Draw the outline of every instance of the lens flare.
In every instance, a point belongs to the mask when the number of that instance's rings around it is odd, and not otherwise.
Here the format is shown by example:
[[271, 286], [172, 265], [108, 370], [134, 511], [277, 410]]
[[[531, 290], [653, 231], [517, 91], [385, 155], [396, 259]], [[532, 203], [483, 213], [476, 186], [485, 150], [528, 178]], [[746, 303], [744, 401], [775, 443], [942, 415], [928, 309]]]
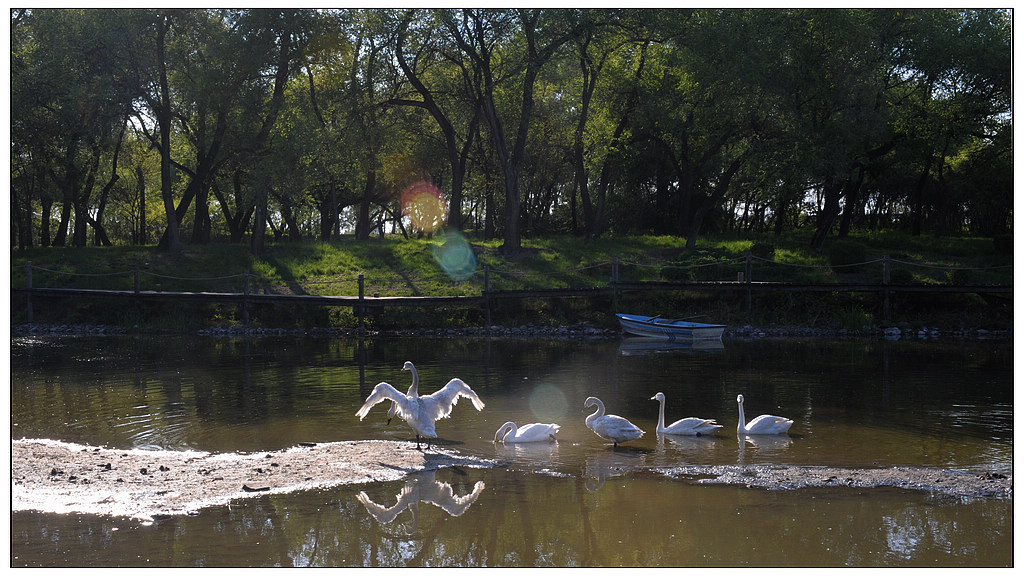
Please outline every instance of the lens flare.
[[431, 233], [437, 230], [443, 226], [446, 218], [447, 206], [443, 193], [438, 188], [427, 182], [422, 181], [413, 184], [406, 188], [401, 195], [400, 200], [404, 216], [408, 216], [415, 229]]
[[469, 243], [458, 231], [448, 230], [441, 233], [442, 244], [432, 247], [433, 256], [440, 266], [451, 279], [458, 281], [462, 281], [471, 277], [476, 272], [477, 262], [473, 250]]
[[567, 402], [565, 395], [558, 387], [548, 384], [541, 384], [534, 389], [530, 395], [530, 405], [532, 413], [542, 422], [557, 421], [566, 414]]

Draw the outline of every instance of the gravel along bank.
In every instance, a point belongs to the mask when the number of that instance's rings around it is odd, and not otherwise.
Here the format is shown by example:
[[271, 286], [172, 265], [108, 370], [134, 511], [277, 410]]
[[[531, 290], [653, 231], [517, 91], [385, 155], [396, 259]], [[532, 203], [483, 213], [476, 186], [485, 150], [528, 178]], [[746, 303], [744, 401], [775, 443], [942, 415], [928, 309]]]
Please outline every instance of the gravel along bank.
[[790, 490], [815, 487], [837, 487], [866, 488], [893, 487], [912, 490], [918, 490], [958, 497], [997, 498], [1012, 498], [1013, 476], [992, 472], [977, 473], [931, 468], [914, 468], [900, 467], [869, 469], [765, 465], [748, 466], [701, 466], [662, 468], [654, 471], [673, 478], [689, 480], [701, 484], [727, 484], [774, 489]]
[[[119, 450], [43, 439], [12, 440], [12, 512], [31, 510], [59, 513], [75, 512], [136, 518], [146, 523], [174, 515], [197, 514], [202, 508], [223, 505], [242, 498], [351, 484], [399, 480], [412, 472], [458, 466], [477, 468], [502, 466], [498, 461], [469, 457], [441, 448], [417, 450], [412, 442], [368, 441], [304, 444], [284, 450], [248, 454], [181, 451]], [[908, 468], [854, 469], [849, 468], [760, 466], [690, 466], [649, 469], [654, 473], [687, 482], [742, 485], [770, 489], [797, 489], [821, 486], [842, 486], [865, 488], [888, 486], [964, 497], [1012, 498], [1012, 476], [992, 473], [974, 474], [948, 470]]]

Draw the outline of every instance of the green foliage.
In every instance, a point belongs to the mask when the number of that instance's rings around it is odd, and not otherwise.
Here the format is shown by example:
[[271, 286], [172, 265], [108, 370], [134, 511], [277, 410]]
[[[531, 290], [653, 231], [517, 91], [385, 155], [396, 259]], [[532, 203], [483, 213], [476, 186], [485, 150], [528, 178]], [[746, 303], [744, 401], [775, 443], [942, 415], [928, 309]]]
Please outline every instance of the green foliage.
[[[652, 249], [697, 248], [708, 232], [724, 235], [714, 248], [739, 256], [748, 249], [782, 259], [792, 236], [821, 248], [841, 220], [839, 235], [860, 234], [870, 251], [889, 250], [864, 230], [906, 231], [901, 242], [924, 250], [966, 233], [984, 241], [995, 237], [994, 255], [1010, 256], [1013, 200], [1012, 13], [1004, 9], [733, 9], [416, 9], [407, 12], [375, 9], [126, 9], [15, 9], [11, 11], [11, 230], [17, 246], [155, 243], [169, 226], [161, 194], [164, 176], [185, 244], [228, 239], [260, 249], [262, 237], [333, 240], [336, 225], [359, 236], [429, 233], [403, 217], [402, 192], [414, 181], [432, 182], [445, 192], [453, 229], [496, 237], [513, 250], [523, 236], [535, 241], [587, 233], [598, 246], [609, 231], [678, 239]], [[347, 266], [337, 262], [322, 271], [268, 268], [268, 278], [328, 275]], [[173, 117], [167, 147], [146, 120], [163, 116]], [[485, 266], [493, 262], [490, 239], [478, 255]], [[625, 262], [643, 263], [645, 254], [615, 254]], [[747, 237], [775, 232], [761, 247]], [[636, 278], [650, 277], [649, 271], [631, 269]]]
[[[263, 258], [253, 259], [245, 245], [219, 244], [188, 246], [178, 255], [152, 249], [127, 247], [16, 251], [12, 256], [12, 288], [25, 286], [26, 261], [33, 263], [33, 285], [103, 289], [132, 290], [134, 268], [139, 267], [142, 290], [153, 290], [159, 283], [162, 290], [242, 292], [245, 271], [249, 271], [250, 291], [289, 294], [357, 295], [359, 274], [363, 275], [366, 296], [478, 296], [484, 288], [484, 266], [490, 267], [491, 290], [609, 287], [614, 259], [618, 259], [620, 280], [735, 281], [744, 267], [747, 248], [766, 239], [740, 241], [728, 238], [708, 238], [697, 250], [687, 250], [682, 239], [662, 236], [608, 237], [591, 241], [576, 237], [555, 237], [525, 242], [521, 256], [507, 261], [498, 252], [498, 241], [470, 241], [479, 263], [476, 273], [464, 282], [449, 278], [430, 253], [437, 239], [405, 239], [393, 236], [364, 242], [348, 237], [330, 242], [270, 243]], [[617, 303], [602, 299], [512, 299], [493, 302], [493, 322], [544, 325], [585, 321], [607, 326], [612, 307], [684, 317], [699, 315], [732, 324], [758, 323], [859, 328], [876, 324], [880, 313], [876, 297], [855, 298], [827, 293], [771, 292], [753, 294], [753, 307], [748, 313], [742, 289], [732, 294], [679, 291], [619, 294]], [[209, 325], [239, 325], [245, 318], [238, 306], [223, 304], [163, 304], [123, 306], [104, 299], [84, 300], [66, 312], [51, 306], [36, 306], [36, 322], [115, 322], [131, 329], [188, 331]], [[938, 244], [961, 256], [952, 257], [940, 251], [916, 252], [911, 245], [892, 256], [891, 283], [1012, 283], [1012, 269], [984, 269], [993, 257], [987, 245], [970, 239], [946, 240]], [[835, 282], [830, 260], [806, 248], [799, 239], [776, 238], [775, 261], [753, 261], [752, 269], [754, 281], [805, 282]], [[354, 327], [357, 321], [350, 308], [321, 308], [268, 304], [250, 308], [249, 325], [275, 327]], [[389, 309], [375, 313], [367, 321], [378, 328], [398, 328], [482, 325], [483, 310], [439, 307], [421, 310]], [[904, 316], [930, 313], [922, 298], [893, 297], [894, 309]], [[977, 315], [996, 310], [974, 299], [945, 300], [941, 306], [970, 307]], [[879, 235], [856, 237], [860, 245], [899, 245], [896, 241]], [[12, 322], [24, 322], [25, 312], [19, 298], [13, 299]]]
[[775, 256], [775, 245], [765, 242], [755, 242], [750, 246], [750, 251], [753, 256], [767, 260], [773, 260]]
[[840, 273], [845, 273], [858, 272], [864, 269], [862, 265], [868, 260], [867, 255], [867, 247], [863, 244], [859, 242], [850, 240], [835, 240], [829, 248], [829, 262], [835, 272]]

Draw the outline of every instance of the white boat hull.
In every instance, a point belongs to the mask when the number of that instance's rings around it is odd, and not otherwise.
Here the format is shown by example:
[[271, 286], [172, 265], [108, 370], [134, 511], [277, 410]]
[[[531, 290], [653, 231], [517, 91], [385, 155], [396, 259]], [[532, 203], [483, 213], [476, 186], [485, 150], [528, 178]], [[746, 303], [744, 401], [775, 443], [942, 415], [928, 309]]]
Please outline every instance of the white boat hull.
[[672, 341], [678, 340], [687, 341], [720, 340], [726, 326], [722, 325], [707, 324], [654, 317], [625, 314], [616, 314], [625, 332], [639, 336], [651, 338], [657, 338]]

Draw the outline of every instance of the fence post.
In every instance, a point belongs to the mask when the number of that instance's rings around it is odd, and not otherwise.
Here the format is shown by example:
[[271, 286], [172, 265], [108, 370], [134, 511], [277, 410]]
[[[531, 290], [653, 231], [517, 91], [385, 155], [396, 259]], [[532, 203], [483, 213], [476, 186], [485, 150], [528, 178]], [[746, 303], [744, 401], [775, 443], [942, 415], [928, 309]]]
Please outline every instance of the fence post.
[[364, 290], [364, 275], [359, 273], [358, 280], [358, 297], [359, 303], [357, 304], [358, 328], [359, 335], [365, 334], [365, 321]]
[[250, 291], [250, 272], [246, 269], [244, 272], [243, 297], [243, 301], [242, 305], [243, 309], [243, 316], [244, 326], [248, 329], [249, 323], [249, 302], [248, 298]]
[[32, 284], [32, 264], [30, 260], [26, 264], [27, 292], [27, 319], [29, 323], [33, 322]]
[[746, 293], [746, 305], [748, 313], [752, 311], [752, 292], [751, 288], [752, 272], [752, 255], [750, 251], [746, 251], [746, 257], [744, 278], [747, 286]]
[[486, 328], [489, 334], [491, 326], [491, 313], [490, 290], [490, 283], [489, 276], [490, 270], [489, 265], [485, 265], [484, 274], [484, 282], [483, 293], [486, 316]]
[[890, 310], [890, 258], [888, 254], [883, 255], [883, 316], [885, 321], [889, 322], [891, 317]]

